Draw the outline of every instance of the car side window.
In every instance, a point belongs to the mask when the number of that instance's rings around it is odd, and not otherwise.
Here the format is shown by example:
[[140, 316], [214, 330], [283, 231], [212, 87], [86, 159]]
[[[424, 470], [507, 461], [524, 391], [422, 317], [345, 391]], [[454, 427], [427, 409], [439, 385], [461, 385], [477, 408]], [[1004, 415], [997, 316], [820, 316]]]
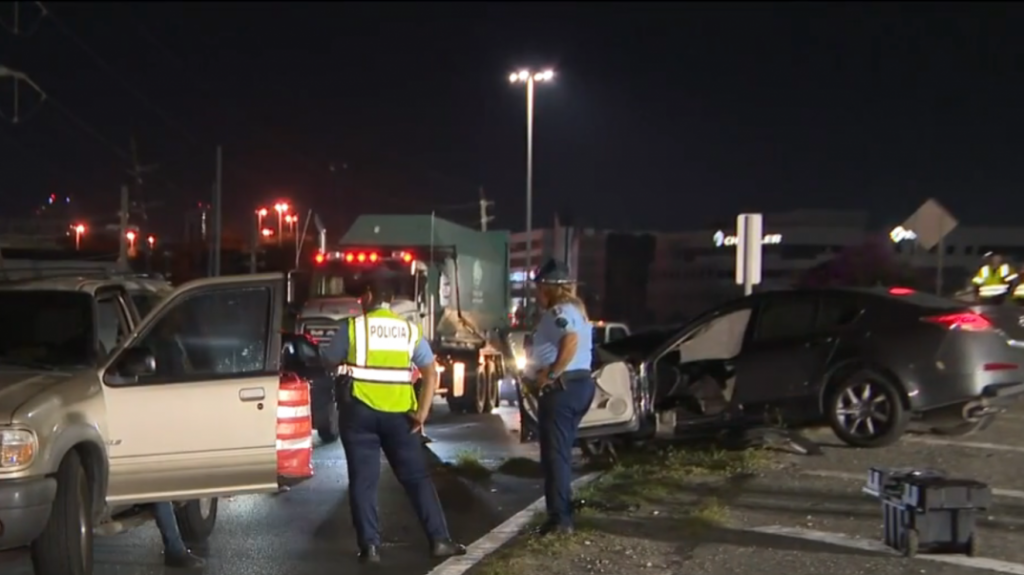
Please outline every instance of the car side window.
[[762, 304], [758, 319], [754, 338], [755, 342], [768, 342], [803, 337], [814, 333], [817, 301], [814, 297], [790, 297], [769, 300]]
[[860, 302], [856, 298], [837, 296], [825, 296], [821, 301], [816, 321], [816, 331], [828, 331], [848, 326], [859, 318], [863, 309]]
[[198, 293], [174, 304], [152, 327], [139, 344], [149, 350], [156, 359], [156, 373], [145, 379], [201, 378], [233, 375], [254, 374], [266, 371], [267, 343], [269, 338], [268, 309], [272, 301], [271, 289], [266, 288], [235, 288]]
[[608, 333], [607, 341], [611, 342], [623, 339], [628, 335], [625, 330], [621, 327], [610, 327]]
[[114, 293], [100, 295], [97, 299], [97, 317], [96, 321], [97, 339], [100, 349], [100, 358], [105, 358], [119, 345], [130, 332], [125, 310], [120, 298]]

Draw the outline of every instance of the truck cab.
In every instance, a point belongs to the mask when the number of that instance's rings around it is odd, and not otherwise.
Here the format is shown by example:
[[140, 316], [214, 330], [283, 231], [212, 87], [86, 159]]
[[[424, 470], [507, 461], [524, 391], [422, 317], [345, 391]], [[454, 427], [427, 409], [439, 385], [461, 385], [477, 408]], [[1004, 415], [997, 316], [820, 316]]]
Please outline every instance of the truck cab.
[[353, 284], [359, 281], [362, 275], [378, 267], [384, 267], [400, 273], [399, 289], [392, 307], [394, 312], [420, 327], [424, 336], [429, 338], [430, 334], [425, 328], [424, 321], [427, 311], [425, 291], [425, 266], [414, 258], [413, 252], [400, 250], [387, 252], [370, 249], [350, 249], [345, 251], [334, 251], [317, 253], [310, 283], [310, 293], [302, 306], [296, 321], [296, 331], [309, 337], [322, 348], [326, 347], [343, 321], [361, 314], [363, 310], [358, 297], [352, 293]]

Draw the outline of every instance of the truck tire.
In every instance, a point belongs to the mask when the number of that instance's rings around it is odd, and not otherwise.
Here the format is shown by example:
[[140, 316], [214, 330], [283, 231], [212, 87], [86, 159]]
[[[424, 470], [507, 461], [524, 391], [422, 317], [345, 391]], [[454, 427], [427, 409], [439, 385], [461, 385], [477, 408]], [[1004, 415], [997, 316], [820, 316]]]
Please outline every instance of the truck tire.
[[93, 501], [88, 479], [77, 452], [72, 450], [67, 453], [61, 463], [56, 474], [57, 488], [49, 520], [43, 532], [31, 545], [31, 557], [35, 575], [91, 575], [93, 571]]
[[207, 498], [206, 499], [192, 500], [188, 501], [183, 505], [175, 509], [176, 521], [183, 540], [187, 544], [191, 545], [205, 543], [213, 532], [216, 522], [218, 507], [218, 498]]

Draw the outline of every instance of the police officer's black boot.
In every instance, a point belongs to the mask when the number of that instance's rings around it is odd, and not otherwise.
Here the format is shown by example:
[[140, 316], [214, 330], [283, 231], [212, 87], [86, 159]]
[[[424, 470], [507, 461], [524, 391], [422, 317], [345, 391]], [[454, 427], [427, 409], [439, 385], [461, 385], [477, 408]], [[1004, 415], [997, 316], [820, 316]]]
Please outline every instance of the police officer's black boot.
[[187, 551], [165, 553], [164, 562], [166, 567], [174, 569], [202, 569], [205, 565], [205, 561], [201, 558], [194, 555], [191, 552]]
[[362, 548], [359, 554], [359, 562], [364, 564], [369, 563], [378, 563], [381, 561], [380, 548], [377, 546], [372, 545]]
[[550, 519], [536, 529], [535, 534], [540, 536], [553, 535], [568, 535], [574, 533], [574, 529], [573, 525], [563, 523]]
[[465, 546], [450, 539], [432, 541], [431, 546], [431, 555], [435, 558], [443, 558], [466, 555], [467, 551]]

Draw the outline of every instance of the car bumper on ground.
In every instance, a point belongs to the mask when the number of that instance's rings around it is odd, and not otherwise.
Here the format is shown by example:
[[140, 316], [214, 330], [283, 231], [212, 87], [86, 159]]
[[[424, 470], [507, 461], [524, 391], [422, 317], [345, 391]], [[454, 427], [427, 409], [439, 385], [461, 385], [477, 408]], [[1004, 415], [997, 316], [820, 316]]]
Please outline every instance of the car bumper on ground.
[[964, 398], [942, 407], [922, 411], [922, 420], [932, 424], [952, 424], [977, 421], [986, 417], [997, 415], [1019, 400], [1024, 397], [1024, 383], [1002, 383], [986, 385], [979, 396]]
[[0, 551], [25, 547], [38, 537], [48, 522], [57, 487], [56, 479], [51, 478], [35, 479], [0, 480]]

